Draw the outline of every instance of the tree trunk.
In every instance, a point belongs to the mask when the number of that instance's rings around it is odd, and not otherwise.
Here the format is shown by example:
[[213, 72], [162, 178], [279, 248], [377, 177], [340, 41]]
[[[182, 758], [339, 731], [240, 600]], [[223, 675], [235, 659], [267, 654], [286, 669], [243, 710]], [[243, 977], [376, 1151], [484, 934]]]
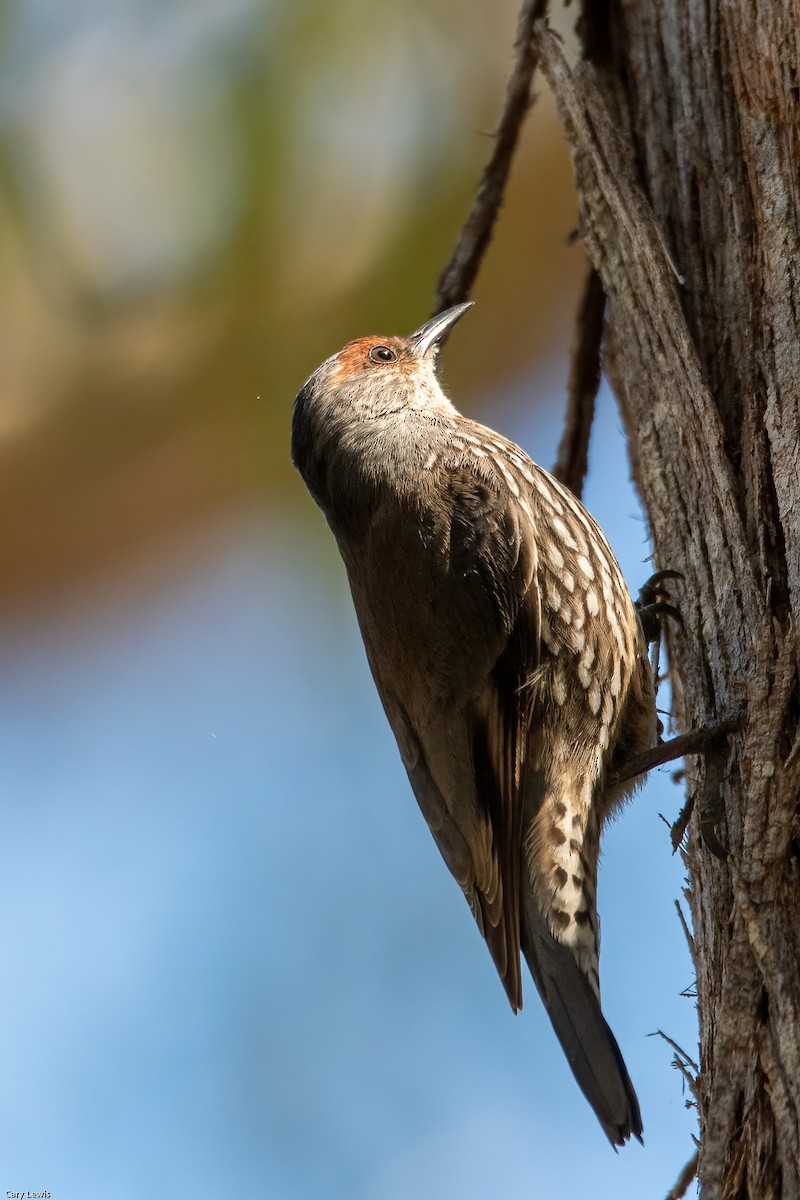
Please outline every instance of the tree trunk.
[[554, 37], [541, 36], [542, 66], [555, 93], [575, 161], [582, 236], [606, 291], [605, 366], [623, 412], [634, 472], [650, 521], [657, 566], [683, 572], [680, 600], [683, 623], [669, 645], [675, 717], [680, 729], [701, 726], [746, 706], [746, 726], [710, 754], [690, 760], [689, 799], [695, 802], [686, 842], [700, 1026], [700, 1070], [695, 1089], [701, 1132], [699, 1176], [706, 1200], [800, 1200], [800, 638], [800, 252], [800, 3], [789, 0], [586, 0], [581, 26], [585, 59], [571, 72]]

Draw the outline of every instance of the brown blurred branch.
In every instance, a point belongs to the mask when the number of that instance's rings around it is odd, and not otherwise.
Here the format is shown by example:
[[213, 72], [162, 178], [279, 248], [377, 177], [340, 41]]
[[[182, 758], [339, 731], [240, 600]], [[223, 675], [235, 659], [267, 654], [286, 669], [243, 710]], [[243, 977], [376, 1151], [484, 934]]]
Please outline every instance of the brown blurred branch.
[[466, 299], [469, 295], [489, 243], [502, 202], [505, 188], [524, 119], [532, 103], [531, 82], [538, 63], [538, 50], [533, 33], [535, 23], [546, 14], [549, 0], [523, 0], [519, 15], [515, 42], [516, 56], [507, 87], [502, 115], [494, 137], [493, 150], [480, 179], [472, 209], [463, 227], [454, 251], [439, 279], [433, 310], [434, 314]]
[[600, 276], [594, 267], [590, 266], [578, 314], [576, 343], [573, 356], [569, 383], [565, 425], [553, 474], [580, 499], [588, 468], [588, 452], [596, 398], [601, 378], [601, 348], [605, 307], [605, 294]]

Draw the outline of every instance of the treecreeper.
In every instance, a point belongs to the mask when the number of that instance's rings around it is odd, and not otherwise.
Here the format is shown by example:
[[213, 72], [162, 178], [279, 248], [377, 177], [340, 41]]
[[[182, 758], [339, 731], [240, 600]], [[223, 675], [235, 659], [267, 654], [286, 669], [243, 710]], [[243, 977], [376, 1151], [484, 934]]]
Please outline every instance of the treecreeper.
[[315, 370], [295, 399], [292, 436], [292, 459], [332, 529], [345, 564], [369, 663], [414, 793], [447, 866], [463, 890], [515, 1012], [522, 1006], [521, 959], [523, 955], [573, 1073], [613, 1146], [643, 1133], [639, 1104], [619, 1047], [600, 1009], [597, 873], [601, 828], [637, 780], [613, 788], [605, 782], [656, 741], [657, 723], [653, 680], [641, 623], [615, 557], [601, 529], [576, 498], [510, 440], [460, 414], [444, 393], [435, 374], [438, 345], [470, 305], [461, 303], [436, 316], [409, 337], [364, 337], [349, 343]]

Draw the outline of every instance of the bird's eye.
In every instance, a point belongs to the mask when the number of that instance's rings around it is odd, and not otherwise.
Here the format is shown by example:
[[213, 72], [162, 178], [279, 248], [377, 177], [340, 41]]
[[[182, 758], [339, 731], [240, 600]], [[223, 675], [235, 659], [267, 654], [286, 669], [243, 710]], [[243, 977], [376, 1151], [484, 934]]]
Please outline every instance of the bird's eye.
[[369, 352], [369, 359], [374, 363], [387, 363], [395, 361], [397, 357], [396, 353], [388, 347], [383, 345], [372, 346]]

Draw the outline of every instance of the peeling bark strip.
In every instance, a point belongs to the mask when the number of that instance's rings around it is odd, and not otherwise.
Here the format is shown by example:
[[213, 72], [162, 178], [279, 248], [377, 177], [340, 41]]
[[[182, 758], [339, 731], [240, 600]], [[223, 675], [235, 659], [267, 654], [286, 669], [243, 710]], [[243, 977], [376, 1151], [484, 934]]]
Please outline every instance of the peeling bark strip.
[[[581, 25], [586, 60], [570, 71], [555, 39], [539, 25], [541, 65], [557, 101], [575, 165], [582, 235], [607, 297], [605, 364], [622, 410], [636, 480], [649, 516], [658, 567], [680, 570], [686, 578], [680, 605], [685, 625], [670, 637], [674, 695], [680, 727], [700, 727], [744, 706], [747, 722], [717, 754], [701, 760], [688, 788], [694, 805], [687, 844], [701, 1043], [697, 1095], [701, 1134], [698, 1170], [704, 1200], [800, 1200], [800, 456], [800, 0], [672, 0], [670, 4], [585, 2]], [[730, 855], [723, 863], [704, 850], [701, 834], [716, 810], [721, 814], [720, 836]]]
[[594, 267], [590, 266], [578, 315], [576, 344], [573, 356], [568, 391], [566, 418], [553, 475], [581, 499], [588, 467], [589, 443], [602, 371], [601, 351], [605, 309], [605, 296], [601, 279]]

